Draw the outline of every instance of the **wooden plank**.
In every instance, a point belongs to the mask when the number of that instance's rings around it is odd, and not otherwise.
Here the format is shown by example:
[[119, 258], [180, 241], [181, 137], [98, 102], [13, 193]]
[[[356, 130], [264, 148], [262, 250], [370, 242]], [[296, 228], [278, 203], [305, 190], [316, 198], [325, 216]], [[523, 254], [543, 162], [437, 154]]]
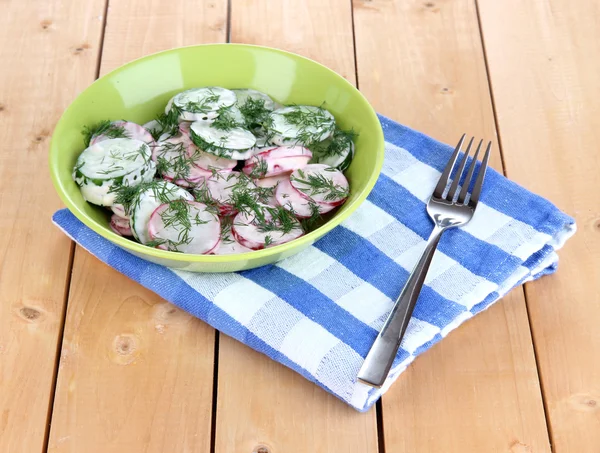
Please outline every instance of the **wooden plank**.
[[47, 154], [49, 139], [55, 124], [63, 110], [77, 93], [94, 79], [101, 31], [104, 0], [76, 1], [61, 1], [3, 0], [0, 19], [0, 135], [0, 209], [3, 214], [0, 220], [0, 452], [41, 452], [44, 447], [49, 407], [53, 393], [57, 344], [61, 332], [71, 253], [71, 242], [51, 224], [51, 215], [62, 205], [51, 184], [47, 164]]
[[[386, 451], [398, 452], [505, 451], [550, 451], [522, 289], [516, 289], [504, 300], [466, 324], [416, 361], [383, 399], [382, 406]], [[495, 138], [494, 121], [475, 7], [470, 0], [436, 1], [354, 0], [354, 11], [359, 85], [361, 89], [380, 112], [446, 142], [454, 143], [463, 131], [490, 139]], [[501, 171], [501, 160], [496, 148], [492, 165]]]
[[[210, 447], [215, 331], [207, 325], [172, 306], [78, 248], [75, 257], [49, 447], [49, 452], [118, 452], [209, 451]], [[163, 1], [129, 0], [110, 3], [101, 67], [103, 73], [134, 58], [163, 49], [202, 42], [225, 41], [226, 0], [199, 2], [192, 0]]]
[[[373, 452], [377, 451], [377, 440], [375, 411], [360, 414], [295, 373], [223, 335], [220, 341], [215, 449], [216, 453], [253, 452]], [[346, 1], [328, 0], [288, 0], [279, 2], [232, 0], [231, 41], [275, 46], [308, 56], [328, 65], [354, 82], [354, 68], [350, 3]]]
[[527, 285], [526, 293], [555, 453], [598, 451], [600, 444], [600, 372], [600, 336], [598, 326], [600, 315], [600, 226], [598, 204], [598, 189], [600, 134], [598, 127], [598, 107], [600, 103], [600, 87], [598, 83], [600, 44], [600, 4], [593, 0], [580, 1], [554, 0], [543, 2], [522, 2], [515, 0], [499, 3], [492, 0], [480, 2], [479, 7], [497, 114], [508, 175], [530, 189], [547, 197], [576, 218], [580, 230], [560, 253], [561, 264], [556, 275]]

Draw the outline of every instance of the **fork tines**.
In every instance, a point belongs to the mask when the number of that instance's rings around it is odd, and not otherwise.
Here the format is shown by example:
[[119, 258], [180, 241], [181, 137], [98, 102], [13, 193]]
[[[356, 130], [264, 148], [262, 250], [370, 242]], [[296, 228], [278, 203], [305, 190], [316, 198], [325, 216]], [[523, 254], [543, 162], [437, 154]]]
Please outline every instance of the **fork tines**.
[[[483, 140], [480, 140], [457, 198], [458, 187], [463, 173], [466, 166], [473, 143], [474, 137], [471, 138], [455, 173], [450, 186], [445, 197], [444, 194], [463, 144], [466, 134], [463, 134], [447, 164], [442, 173], [433, 193], [433, 197], [458, 204], [465, 204], [473, 176]], [[491, 140], [487, 145], [483, 159], [479, 168], [477, 176], [467, 204], [475, 208], [479, 198], [488, 164], [492, 144]]]

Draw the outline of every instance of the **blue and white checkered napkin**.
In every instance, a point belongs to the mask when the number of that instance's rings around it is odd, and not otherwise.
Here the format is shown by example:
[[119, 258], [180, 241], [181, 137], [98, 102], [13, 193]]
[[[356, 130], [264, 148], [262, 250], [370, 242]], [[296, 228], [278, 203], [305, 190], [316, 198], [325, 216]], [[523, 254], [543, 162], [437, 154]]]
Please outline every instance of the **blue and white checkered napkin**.
[[57, 211], [54, 222], [83, 247], [109, 265], [212, 326], [289, 367], [359, 410], [365, 411], [383, 394], [414, 358], [428, 349], [467, 319], [487, 308], [515, 286], [555, 271], [558, 259], [555, 252], [575, 230], [574, 221], [546, 200], [511, 182], [493, 170], [488, 172], [477, 214], [465, 228], [448, 231], [441, 241], [406, 335], [387, 381], [382, 389], [375, 389], [356, 382], [356, 375], [386, 316], [419, 256], [432, 227], [424, 206], [452, 150], [428, 137], [381, 117], [386, 140], [386, 155], [382, 174], [368, 199], [348, 220], [305, 251], [277, 264], [238, 273], [224, 274], [198, 274], [174, 270], [147, 262], [126, 252], [93, 232], [66, 210]]

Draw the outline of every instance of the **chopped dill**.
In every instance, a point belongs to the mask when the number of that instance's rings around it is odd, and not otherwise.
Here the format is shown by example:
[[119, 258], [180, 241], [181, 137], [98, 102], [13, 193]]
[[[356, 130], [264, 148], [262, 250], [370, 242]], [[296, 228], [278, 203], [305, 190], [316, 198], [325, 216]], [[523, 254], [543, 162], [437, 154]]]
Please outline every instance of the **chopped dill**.
[[273, 240], [271, 236], [270, 235], [266, 235], [264, 238], [264, 245], [265, 247], [269, 247], [273, 242]]
[[252, 97], [248, 97], [245, 103], [239, 107], [240, 110], [245, 120], [247, 128], [252, 129], [263, 125], [267, 120], [271, 111], [265, 107], [265, 99], [253, 99]]
[[104, 120], [90, 127], [84, 126], [82, 132], [85, 147], [89, 147], [91, 141], [94, 137], [102, 135], [112, 139], [113, 138], [130, 138], [129, 133], [125, 129], [125, 127], [109, 120]]
[[257, 156], [254, 160], [255, 163], [249, 175], [251, 178], [256, 179], [264, 178], [268, 170], [268, 164], [265, 159]]
[[227, 107], [222, 107], [217, 110], [219, 116], [212, 122], [210, 126], [218, 130], [229, 131], [235, 128], [242, 126], [234, 117], [232, 113], [232, 106]]
[[[350, 194], [348, 189], [336, 184], [330, 179], [320, 173], [305, 175], [302, 170], [298, 170], [300, 178], [293, 176], [290, 177], [291, 180], [307, 187], [295, 187], [299, 190], [309, 196], [314, 197], [315, 195], [326, 194], [324, 198], [327, 201], [337, 200], [345, 198]], [[338, 170], [332, 169], [334, 171]]]
[[347, 130], [342, 130], [337, 127], [332, 136], [328, 139], [321, 142], [310, 144], [309, 149], [316, 155], [322, 158], [342, 155], [350, 149], [354, 141], [358, 135], [353, 129]]

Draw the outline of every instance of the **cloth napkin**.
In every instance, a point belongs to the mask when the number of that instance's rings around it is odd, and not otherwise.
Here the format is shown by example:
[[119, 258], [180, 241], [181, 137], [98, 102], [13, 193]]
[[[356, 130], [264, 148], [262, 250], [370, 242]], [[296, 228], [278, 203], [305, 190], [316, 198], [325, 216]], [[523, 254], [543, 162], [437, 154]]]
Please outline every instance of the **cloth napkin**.
[[479, 205], [473, 220], [466, 227], [448, 231], [442, 238], [400, 349], [387, 380], [382, 389], [375, 389], [356, 381], [357, 373], [387, 315], [424, 247], [433, 226], [426, 212], [426, 203], [453, 149], [384, 117], [380, 117], [386, 140], [385, 160], [381, 176], [369, 197], [348, 220], [303, 252], [276, 264], [237, 273], [219, 274], [199, 274], [170, 269], [141, 259], [114, 245], [88, 228], [65, 209], [56, 212], [52, 220], [71, 238], [105, 263], [214, 327], [299, 373], [360, 411], [367, 411], [417, 356], [423, 353], [465, 321], [487, 308], [515, 286], [554, 272], [559, 261], [555, 252], [575, 231], [575, 221], [547, 201], [512, 182], [493, 170], [488, 170]]

